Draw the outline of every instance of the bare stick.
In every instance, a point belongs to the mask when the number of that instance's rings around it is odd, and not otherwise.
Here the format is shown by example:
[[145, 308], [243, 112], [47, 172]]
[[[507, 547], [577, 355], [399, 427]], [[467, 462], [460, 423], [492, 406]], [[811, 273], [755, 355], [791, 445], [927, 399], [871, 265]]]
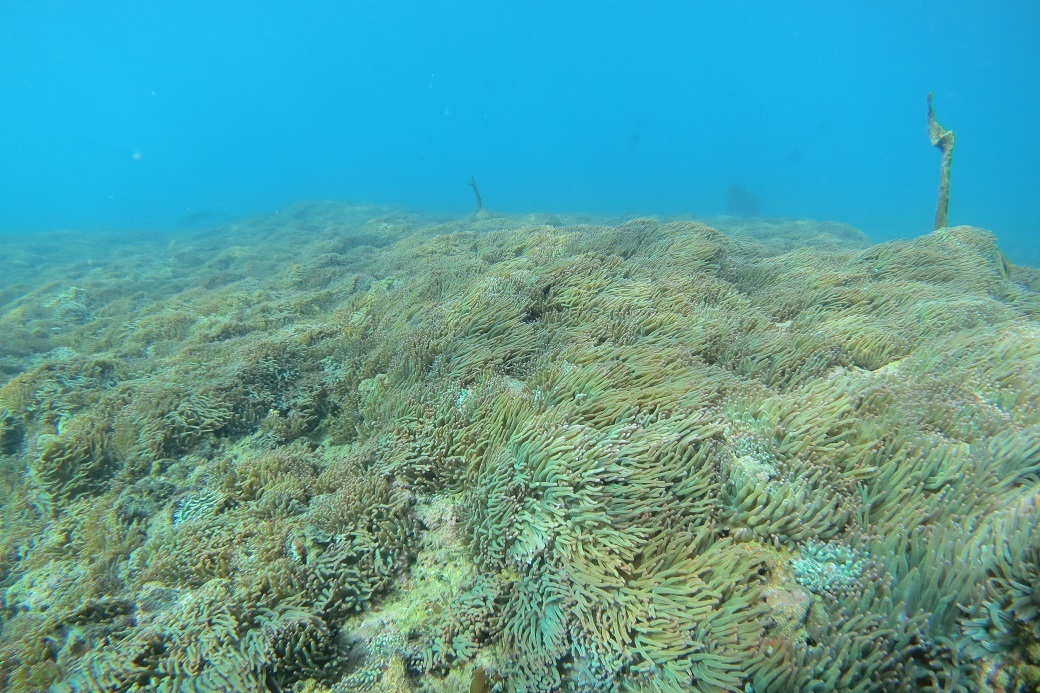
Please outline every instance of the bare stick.
[[475, 180], [475, 176], [471, 176], [471, 181], [469, 182], [469, 186], [472, 187], [476, 198], [478, 209], [482, 209], [482, 201], [480, 193]]
[[932, 103], [933, 93], [928, 94], [928, 129], [931, 143], [942, 151], [942, 159], [939, 192], [935, 221], [935, 230], [948, 226], [948, 215], [950, 184], [950, 175], [954, 142], [954, 131], [944, 129], [935, 119]]

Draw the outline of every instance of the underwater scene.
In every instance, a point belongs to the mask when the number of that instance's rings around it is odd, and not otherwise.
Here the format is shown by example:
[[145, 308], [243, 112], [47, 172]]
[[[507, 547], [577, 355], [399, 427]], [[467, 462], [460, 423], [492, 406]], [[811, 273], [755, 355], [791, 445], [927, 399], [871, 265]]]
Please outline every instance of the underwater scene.
[[0, 691], [36, 693], [555, 693], [1023, 692], [1040, 690], [1040, 167], [1040, 141], [1029, 136], [1040, 105], [1040, 8], [1030, 3], [644, 3], [315, 2], [302, 9], [277, 2], [9, 2], [0, 9], [0, 527]]

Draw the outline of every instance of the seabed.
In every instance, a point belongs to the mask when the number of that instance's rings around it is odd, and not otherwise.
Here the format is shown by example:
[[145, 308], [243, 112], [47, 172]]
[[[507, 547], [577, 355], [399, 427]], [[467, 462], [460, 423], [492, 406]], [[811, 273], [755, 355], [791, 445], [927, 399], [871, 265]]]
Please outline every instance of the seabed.
[[737, 219], [611, 220], [482, 212], [462, 220], [342, 203], [301, 203], [275, 214], [184, 234], [144, 237], [66, 232], [6, 238], [0, 310], [0, 688], [11, 691], [898, 691], [1034, 691], [1040, 672], [1040, 270], [1009, 264], [987, 231], [961, 226], [879, 246], [844, 224]]

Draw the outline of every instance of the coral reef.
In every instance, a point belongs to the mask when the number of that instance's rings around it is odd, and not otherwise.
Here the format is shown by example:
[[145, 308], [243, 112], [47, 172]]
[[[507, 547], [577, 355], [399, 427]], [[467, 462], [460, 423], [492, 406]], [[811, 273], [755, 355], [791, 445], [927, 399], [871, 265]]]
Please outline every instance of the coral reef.
[[595, 220], [482, 214], [460, 222], [376, 208], [321, 203], [116, 253], [49, 267], [49, 278], [0, 295], [0, 327], [5, 330], [0, 415], [0, 687], [14, 691], [344, 691], [560, 691], [1026, 690], [1040, 682], [1038, 582], [1040, 567], [1040, 283], [1034, 270], [1011, 266], [985, 230], [954, 226], [913, 240], [874, 245], [844, 225], [724, 219], [717, 228], [686, 220]]

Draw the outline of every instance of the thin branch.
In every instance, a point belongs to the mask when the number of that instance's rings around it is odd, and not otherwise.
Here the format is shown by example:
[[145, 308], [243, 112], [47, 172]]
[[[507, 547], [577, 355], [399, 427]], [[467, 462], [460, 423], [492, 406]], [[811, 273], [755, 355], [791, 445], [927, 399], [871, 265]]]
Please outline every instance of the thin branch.
[[935, 119], [934, 112], [932, 105], [933, 93], [928, 94], [928, 129], [931, 143], [942, 151], [942, 160], [939, 193], [935, 221], [935, 230], [948, 226], [948, 213], [950, 190], [950, 175], [954, 143], [954, 131], [943, 128]]

